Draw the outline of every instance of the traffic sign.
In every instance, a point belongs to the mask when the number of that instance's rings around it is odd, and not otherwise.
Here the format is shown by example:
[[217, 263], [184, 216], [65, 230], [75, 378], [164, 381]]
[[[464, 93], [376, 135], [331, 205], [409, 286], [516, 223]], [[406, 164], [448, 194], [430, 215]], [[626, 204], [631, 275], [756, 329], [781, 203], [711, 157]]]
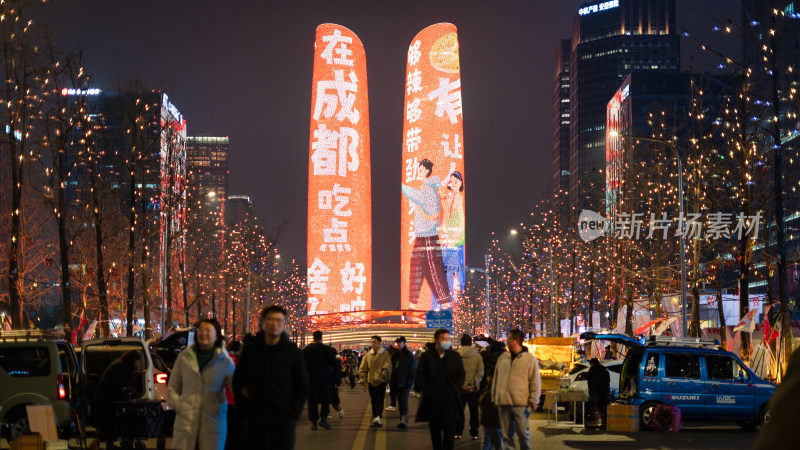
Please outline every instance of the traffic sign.
[[441, 310], [437, 311], [433, 310], [426, 313], [426, 329], [439, 329], [441, 328], [449, 330], [453, 328], [453, 321], [452, 310]]

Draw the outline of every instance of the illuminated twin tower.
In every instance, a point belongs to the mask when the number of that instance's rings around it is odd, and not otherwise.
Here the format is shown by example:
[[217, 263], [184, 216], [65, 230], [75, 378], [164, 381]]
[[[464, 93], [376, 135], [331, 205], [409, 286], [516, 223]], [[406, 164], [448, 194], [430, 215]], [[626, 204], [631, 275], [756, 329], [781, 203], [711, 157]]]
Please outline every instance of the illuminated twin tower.
[[[333, 24], [323, 24], [317, 28], [312, 86], [308, 194], [308, 315], [371, 310], [372, 280], [372, 247], [369, 118], [365, 51], [359, 38], [347, 28]], [[401, 308], [422, 310], [450, 308], [464, 286], [465, 205], [464, 200], [464, 152], [460, 71], [456, 26], [441, 22], [424, 29], [413, 40], [408, 50], [402, 147]]]

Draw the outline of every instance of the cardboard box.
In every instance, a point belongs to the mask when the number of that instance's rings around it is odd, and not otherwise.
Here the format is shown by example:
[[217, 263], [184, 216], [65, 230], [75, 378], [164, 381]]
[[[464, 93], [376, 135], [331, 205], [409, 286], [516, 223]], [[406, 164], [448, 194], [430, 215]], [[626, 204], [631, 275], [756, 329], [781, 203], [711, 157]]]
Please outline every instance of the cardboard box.
[[18, 440], [9, 443], [11, 450], [42, 450], [42, 436], [38, 433], [27, 433], [20, 435]]
[[637, 405], [608, 404], [606, 418], [607, 416], [606, 430], [609, 431], [635, 432], [639, 432], [639, 410]]

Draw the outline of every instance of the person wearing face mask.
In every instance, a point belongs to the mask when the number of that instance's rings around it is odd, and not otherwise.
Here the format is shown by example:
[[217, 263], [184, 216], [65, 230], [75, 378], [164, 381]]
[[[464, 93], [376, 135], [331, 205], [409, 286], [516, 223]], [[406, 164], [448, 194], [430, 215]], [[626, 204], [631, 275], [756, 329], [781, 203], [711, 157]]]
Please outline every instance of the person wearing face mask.
[[198, 325], [197, 343], [188, 348], [178, 356], [168, 383], [169, 404], [177, 411], [173, 435], [173, 447], [184, 449], [224, 449], [227, 430], [227, 401], [224, 390], [226, 385], [231, 384], [235, 368], [234, 363], [222, 345], [221, 326], [215, 319], [202, 319]]
[[415, 390], [422, 393], [415, 422], [428, 422], [431, 435], [433, 450], [454, 449], [457, 416], [459, 412], [460, 400], [459, 394], [466, 378], [466, 374], [461, 356], [451, 348], [451, 343], [449, 331], [445, 329], [439, 329], [434, 334], [434, 342], [427, 344], [425, 352], [419, 357], [416, 376]]

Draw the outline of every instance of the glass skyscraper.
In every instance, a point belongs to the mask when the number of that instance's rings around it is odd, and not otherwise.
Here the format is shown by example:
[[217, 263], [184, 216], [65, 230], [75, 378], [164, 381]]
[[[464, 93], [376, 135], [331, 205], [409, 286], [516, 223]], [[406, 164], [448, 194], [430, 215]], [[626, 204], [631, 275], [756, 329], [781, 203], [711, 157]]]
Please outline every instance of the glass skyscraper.
[[569, 73], [570, 59], [572, 47], [570, 39], [562, 39], [559, 43], [556, 50], [556, 66], [553, 90], [553, 166], [550, 188], [553, 193], [560, 191], [568, 192], [570, 179], [570, 80]]
[[602, 211], [604, 207], [606, 184], [605, 180], [606, 158], [606, 115], [608, 102], [629, 74], [634, 71], [663, 71], [679, 73], [680, 67], [680, 40], [675, 31], [675, 0], [609, 0], [584, 4], [574, 16], [569, 74], [570, 96], [569, 100], [570, 140], [570, 199], [574, 207]]

